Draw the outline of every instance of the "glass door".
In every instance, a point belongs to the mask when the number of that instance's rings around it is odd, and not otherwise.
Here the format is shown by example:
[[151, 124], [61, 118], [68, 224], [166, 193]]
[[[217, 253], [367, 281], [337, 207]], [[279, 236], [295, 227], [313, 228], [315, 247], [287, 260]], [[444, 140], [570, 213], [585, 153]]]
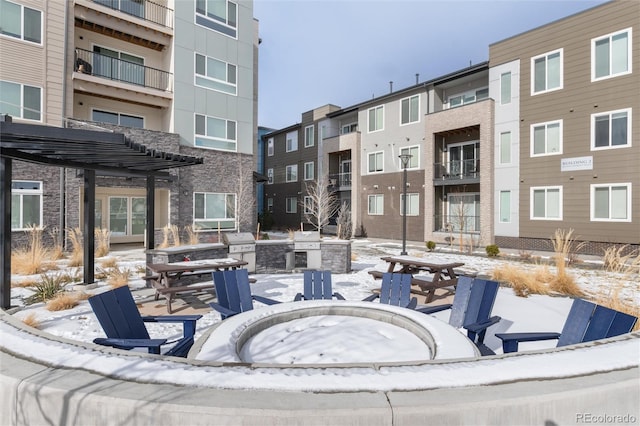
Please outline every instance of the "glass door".
[[449, 222], [454, 232], [479, 232], [480, 204], [480, 195], [476, 193], [468, 194], [448, 194], [448, 214]]
[[342, 186], [351, 186], [351, 160], [345, 160], [341, 162], [340, 171], [340, 181], [339, 185]]
[[146, 227], [146, 199], [143, 197], [109, 197], [109, 229], [113, 236], [122, 236], [143, 235]]

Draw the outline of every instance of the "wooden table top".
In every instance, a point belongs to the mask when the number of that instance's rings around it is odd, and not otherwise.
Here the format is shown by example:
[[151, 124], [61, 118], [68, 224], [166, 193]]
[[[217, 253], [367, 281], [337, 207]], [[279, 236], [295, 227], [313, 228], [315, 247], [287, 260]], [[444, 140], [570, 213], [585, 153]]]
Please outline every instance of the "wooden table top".
[[458, 262], [440, 263], [442, 262], [431, 262], [424, 260], [426, 259], [410, 256], [405, 256], [402, 255], [398, 256], [387, 256], [380, 258], [389, 263], [394, 263], [419, 267], [423, 267], [435, 269], [436, 268], [440, 269], [453, 268], [464, 266], [464, 263]]
[[177, 262], [164, 264], [152, 263], [146, 265], [149, 269], [157, 273], [179, 272], [211, 269], [230, 268], [234, 268], [244, 266], [248, 264], [248, 262], [231, 258], [226, 258], [222, 259], [212, 259]]

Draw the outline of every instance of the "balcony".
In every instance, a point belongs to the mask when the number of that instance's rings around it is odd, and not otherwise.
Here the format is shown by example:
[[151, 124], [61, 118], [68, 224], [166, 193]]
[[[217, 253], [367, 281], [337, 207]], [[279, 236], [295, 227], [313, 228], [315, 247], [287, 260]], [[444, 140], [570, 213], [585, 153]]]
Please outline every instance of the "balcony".
[[480, 175], [480, 163], [479, 159], [472, 159], [468, 160], [456, 160], [448, 162], [434, 164], [434, 185], [455, 184], [459, 184], [478, 183]]
[[331, 186], [338, 191], [343, 191], [351, 189], [352, 181], [351, 182], [352, 172], [345, 173], [333, 174], [329, 176]]
[[434, 232], [445, 232], [458, 235], [462, 232], [464, 234], [478, 234], [480, 231], [480, 216], [477, 216], [469, 214], [454, 214], [450, 215], [434, 215]]
[[147, 0], [92, 0], [94, 3], [105, 6], [113, 10], [121, 12], [168, 28], [172, 28], [173, 24], [173, 10], [163, 5]]

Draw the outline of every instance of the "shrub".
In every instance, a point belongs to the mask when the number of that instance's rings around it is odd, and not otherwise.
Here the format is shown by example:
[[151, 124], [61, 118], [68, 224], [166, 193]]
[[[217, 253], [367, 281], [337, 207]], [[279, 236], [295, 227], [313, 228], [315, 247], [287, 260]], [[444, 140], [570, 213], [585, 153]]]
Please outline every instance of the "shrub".
[[95, 242], [96, 246], [95, 255], [97, 257], [102, 257], [106, 256], [109, 252], [110, 248], [110, 239], [111, 233], [109, 230], [102, 228], [97, 228], [94, 230]]
[[16, 250], [12, 254], [11, 264], [12, 268], [12, 273], [18, 274], [31, 275], [41, 273], [54, 268], [49, 262], [45, 262], [49, 255], [49, 251], [44, 246], [42, 240], [42, 229], [34, 225], [28, 227], [29, 243], [26, 247]]
[[512, 265], [507, 264], [495, 269], [494, 269], [491, 275], [492, 279], [506, 283], [513, 288], [515, 295], [522, 297], [526, 297], [531, 294], [548, 294], [548, 288], [545, 282], [541, 281], [541, 278], [546, 278], [546, 273], [532, 273]]
[[27, 305], [40, 302], [45, 302], [51, 299], [64, 290], [64, 284], [63, 275], [61, 274], [50, 275], [42, 274], [41, 276], [41, 280], [34, 285], [34, 294], [24, 300]]
[[270, 240], [270, 237], [268, 233], [261, 233], [260, 238], [262, 240]]
[[74, 228], [69, 230], [68, 234], [72, 245], [72, 250], [71, 257], [68, 265], [72, 267], [77, 266], [81, 266], [83, 263], [84, 252], [83, 249], [83, 236], [81, 228]]
[[498, 246], [494, 244], [490, 244], [492, 245], [487, 245], [485, 248], [486, 252], [489, 257], [495, 257], [499, 255], [500, 251]]
[[427, 247], [428, 251], [433, 251], [435, 249], [436, 245], [437, 244], [433, 241], [428, 241], [424, 244], [426, 244], [426, 249]]
[[78, 305], [78, 301], [79, 299], [77, 295], [65, 292], [61, 292], [63, 293], [58, 293], [55, 297], [48, 301], [46, 305], [47, 310], [52, 311], [60, 311], [70, 309]]
[[194, 229], [191, 225], [188, 225], [184, 227], [184, 229], [186, 233], [187, 234], [188, 244], [193, 245], [199, 244], [199, 235]]

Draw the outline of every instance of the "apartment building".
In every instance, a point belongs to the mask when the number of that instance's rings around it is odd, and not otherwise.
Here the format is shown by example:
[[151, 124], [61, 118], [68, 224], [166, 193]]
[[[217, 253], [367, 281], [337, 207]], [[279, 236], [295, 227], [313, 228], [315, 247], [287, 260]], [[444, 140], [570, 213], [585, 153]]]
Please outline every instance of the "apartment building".
[[640, 118], [640, 2], [616, 0], [490, 45], [490, 94], [495, 100], [495, 167], [494, 209], [495, 241], [499, 246], [532, 249], [549, 249], [548, 241], [556, 229], [573, 230], [575, 239], [587, 242], [584, 252], [601, 255], [604, 248], [614, 243], [640, 245]]
[[[202, 241], [215, 239], [219, 231], [255, 230], [254, 152], [257, 139], [257, 80], [258, 24], [253, 17], [253, 1], [160, 1], [75, 0], [62, 2], [41, 0], [0, 0], [0, 49], [3, 53], [0, 68], [0, 113], [11, 115], [14, 122], [90, 129], [124, 133], [130, 141], [163, 151], [203, 158], [203, 164], [169, 172], [155, 186], [155, 222], [158, 234], [164, 225], [191, 226], [199, 233]], [[27, 163], [15, 162], [12, 195], [15, 240], [20, 241], [27, 226], [34, 224], [47, 227], [72, 228], [82, 226], [82, 172], [77, 170], [35, 167]], [[118, 173], [102, 174], [96, 178], [96, 226], [110, 230], [112, 243], [144, 241], [145, 179]]]

